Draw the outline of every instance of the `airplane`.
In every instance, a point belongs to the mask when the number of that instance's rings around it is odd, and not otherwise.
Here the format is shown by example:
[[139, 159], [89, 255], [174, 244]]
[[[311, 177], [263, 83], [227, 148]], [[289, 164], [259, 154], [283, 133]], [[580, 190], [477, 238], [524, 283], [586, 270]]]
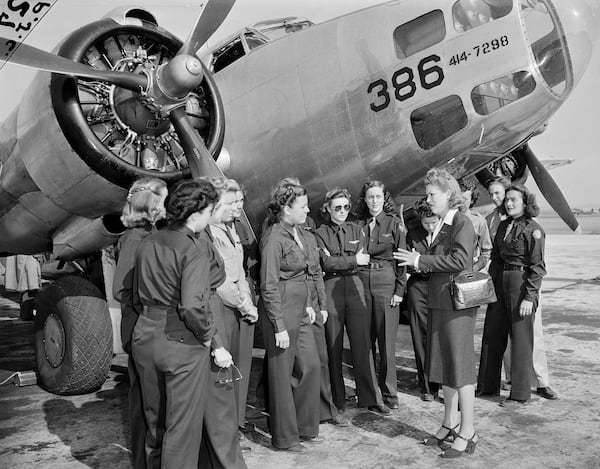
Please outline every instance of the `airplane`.
[[[119, 348], [106, 302], [110, 302], [110, 262], [105, 253], [123, 231], [118, 217], [130, 183], [143, 176], [161, 177], [170, 185], [184, 178], [223, 175], [237, 179], [247, 188], [246, 221], [257, 230], [264, 217], [271, 187], [284, 176], [297, 176], [306, 187], [314, 210], [326, 191], [340, 185], [357, 194], [364, 180], [383, 180], [398, 204], [407, 207], [424, 194], [423, 177], [431, 167], [445, 168], [458, 178], [475, 176], [482, 184], [499, 171], [522, 183], [530, 171], [547, 201], [574, 231], [579, 225], [560, 190], [528, 144], [560, 108], [584, 74], [593, 51], [597, 27], [594, 7], [585, 0], [393, 0], [317, 24], [302, 18], [285, 17], [248, 26], [208, 50], [200, 50], [232, 9], [235, 0], [208, 0], [185, 43], [159, 26], [152, 12], [140, 7], [122, 7], [70, 34], [53, 54], [6, 37], [0, 37], [0, 55], [11, 62], [40, 70], [19, 105], [0, 127], [0, 255], [44, 253], [63, 264], [73, 262], [82, 275], [59, 278], [37, 294], [36, 357], [40, 385], [56, 394], [78, 394], [97, 390], [107, 377], [113, 351]], [[3, 26], [24, 27], [18, 12], [4, 11]], [[102, 251], [100, 281], [91, 271]], [[25, 4], [7, 3], [9, 9]]]

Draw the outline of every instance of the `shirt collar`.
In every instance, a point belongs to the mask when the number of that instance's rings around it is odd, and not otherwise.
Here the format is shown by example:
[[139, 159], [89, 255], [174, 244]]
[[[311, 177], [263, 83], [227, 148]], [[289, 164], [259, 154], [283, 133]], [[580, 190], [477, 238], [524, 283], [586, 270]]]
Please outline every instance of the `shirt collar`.
[[452, 226], [453, 220], [455, 215], [458, 211], [458, 209], [454, 208], [452, 209], [450, 209], [444, 218], [442, 222], [442, 224], [446, 224], [450, 226]]

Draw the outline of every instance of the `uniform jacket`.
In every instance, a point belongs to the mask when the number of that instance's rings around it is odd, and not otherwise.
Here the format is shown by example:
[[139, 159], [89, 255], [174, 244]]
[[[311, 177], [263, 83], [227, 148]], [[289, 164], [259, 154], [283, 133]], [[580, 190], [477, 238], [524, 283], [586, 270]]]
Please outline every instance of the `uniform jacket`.
[[117, 262], [113, 279], [113, 295], [115, 299], [121, 303], [122, 318], [121, 321], [121, 338], [124, 350], [129, 353], [133, 329], [137, 320], [138, 314], [133, 308], [133, 274], [137, 250], [141, 242], [153, 232], [152, 228], [149, 224], [146, 228], [133, 228], [126, 231], [119, 239], [116, 248], [116, 258]]
[[259, 254], [257, 241], [254, 235], [246, 225], [240, 219], [234, 219], [234, 226], [243, 248], [244, 254], [244, 261], [243, 263], [246, 274], [254, 283], [258, 283], [259, 273]]
[[495, 238], [498, 228], [501, 222], [506, 219], [506, 214], [504, 208], [501, 206], [495, 208], [492, 212], [485, 217], [487, 224], [488, 224], [489, 232], [492, 242]]
[[[430, 247], [427, 239], [428, 233], [419, 223], [419, 225], [407, 233], [407, 250], [413, 250], [421, 255], [430, 253]], [[426, 275], [428, 280], [429, 275], [417, 270], [410, 266], [407, 269], [410, 274], [408, 281], [409, 286], [413, 282], [419, 280], [423, 280], [424, 275]]]
[[[306, 251], [310, 244], [306, 237], [305, 230], [298, 228], [296, 230], [305, 249], [300, 248], [294, 239], [292, 226], [284, 222], [278, 222], [271, 226], [261, 239], [261, 293], [266, 314], [273, 325], [275, 333], [286, 330], [281, 305], [281, 296], [278, 284], [282, 281], [297, 280], [309, 281], [309, 267], [311, 260]], [[311, 304], [309, 296], [305, 307]], [[313, 247], [316, 249], [316, 242]]]
[[406, 229], [401, 219], [396, 215], [383, 212], [376, 217], [375, 227], [371, 233], [368, 225], [372, 217], [360, 221], [366, 235], [366, 242], [367, 252], [370, 256], [371, 262], [376, 262], [380, 261], [389, 262], [393, 265], [396, 273], [396, 282], [394, 294], [402, 297], [404, 293], [406, 285], [406, 269], [403, 267], [398, 267], [393, 258], [393, 252], [399, 248], [406, 249]]
[[207, 342], [212, 339], [215, 332], [214, 321], [209, 307], [211, 250], [207, 242], [197, 239], [189, 228], [185, 227], [163, 229], [148, 236], [139, 245], [133, 278], [134, 300], [134, 307], [140, 314], [143, 310], [143, 306], [165, 308], [167, 312], [165, 332], [168, 339], [194, 344]]
[[434, 309], [454, 310], [450, 292], [450, 284], [455, 276], [465, 272], [471, 272], [473, 263], [473, 250], [475, 242], [475, 234], [472, 222], [466, 215], [457, 211], [450, 220], [446, 217], [438, 234], [429, 248], [428, 253], [420, 256], [418, 262], [418, 269], [423, 272], [430, 273], [428, 307]]
[[472, 222], [473, 224], [476, 236], [475, 245], [473, 270], [478, 271], [485, 267], [491, 256], [492, 244], [489, 228], [486, 219], [478, 213], [468, 210], [466, 214]]
[[311, 289], [311, 294], [317, 296], [311, 298], [311, 304], [318, 303], [319, 310], [323, 311], [327, 311], [327, 297], [324, 284], [323, 272], [321, 267], [319, 250], [317, 240], [315, 235], [311, 228], [304, 228], [303, 236], [306, 241], [304, 244], [308, 262], [308, 274], [312, 279], [314, 288]]
[[511, 218], [504, 220], [499, 226], [492, 253], [492, 263], [490, 267], [490, 273], [495, 280], [501, 275], [504, 264], [520, 266], [525, 269], [526, 274], [524, 299], [533, 302], [537, 305], [542, 279], [546, 272], [544, 258], [545, 234], [542, 227], [533, 219], [523, 217], [514, 220], [512, 228], [504, 240]]
[[365, 234], [362, 226], [352, 222], [345, 222], [341, 225], [337, 225], [331, 221], [320, 226], [316, 231], [317, 240], [319, 247], [319, 252], [322, 265], [325, 275], [325, 279], [331, 278], [337, 274], [346, 275], [358, 272], [358, 266], [356, 262], [356, 255], [362, 248], [365, 253]]

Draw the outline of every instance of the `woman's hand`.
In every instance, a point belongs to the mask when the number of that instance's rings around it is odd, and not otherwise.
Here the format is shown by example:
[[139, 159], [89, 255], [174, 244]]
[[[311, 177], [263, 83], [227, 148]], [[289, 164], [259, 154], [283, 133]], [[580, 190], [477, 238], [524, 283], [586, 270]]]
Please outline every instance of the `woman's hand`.
[[532, 315], [533, 311], [533, 301], [523, 300], [520, 305], [519, 312], [519, 313], [521, 317], [528, 316]]
[[322, 317], [323, 323], [324, 325], [327, 321], [328, 317], [328, 312], [324, 310], [321, 310], [320, 312]]
[[356, 257], [356, 262], [358, 266], [364, 266], [369, 264], [370, 260], [370, 255], [366, 253], [363, 252], [363, 248], [362, 248], [357, 252]]
[[253, 305], [249, 312], [244, 316], [244, 318], [248, 323], [252, 324], [257, 322], [258, 318], [258, 312], [256, 306]]
[[221, 368], [228, 368], [233, 364], [233, 360], [231, 354], [223, 347], [213, 350], [212, 354], [214, 361], [215, 365]]
[[413, 252], [403, 249], [399, 249], [393, 253], [393, 258], [397, 261], [399, 266], [414, 266], [415, 262], [418, 257], [418, 253], [413, 251]]
[[316, 314], [314, 310], [311, 306], [309, 306], [304, 309], [309, 316], [311, 324], [314, 323], [314, 322], [316, 318]]
[[275, 334], [275, 345], [280, 348], [285, 349], [289, 348], [290, 342], [289, 336], [287, 330], [286, 330], [276, 333]]
[[401, 304], [402, 300], [402, 297], [394, 294], [391, 299], [390, 301], [390, 305], [391, 307], [395, 307]]

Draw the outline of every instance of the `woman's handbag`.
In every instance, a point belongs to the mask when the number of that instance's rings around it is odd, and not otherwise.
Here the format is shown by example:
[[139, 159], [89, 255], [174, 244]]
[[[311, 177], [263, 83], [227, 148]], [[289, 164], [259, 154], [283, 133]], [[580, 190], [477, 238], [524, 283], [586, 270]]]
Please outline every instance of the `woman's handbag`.
[[453, 280], [451, 284], [451, 294], [455, 311], [474, 307], [478, 307], [485, 304], [493, 303], [497, 301], [493, 282], [489, 274], [481, 272], [471, 272], [458, 275]]

